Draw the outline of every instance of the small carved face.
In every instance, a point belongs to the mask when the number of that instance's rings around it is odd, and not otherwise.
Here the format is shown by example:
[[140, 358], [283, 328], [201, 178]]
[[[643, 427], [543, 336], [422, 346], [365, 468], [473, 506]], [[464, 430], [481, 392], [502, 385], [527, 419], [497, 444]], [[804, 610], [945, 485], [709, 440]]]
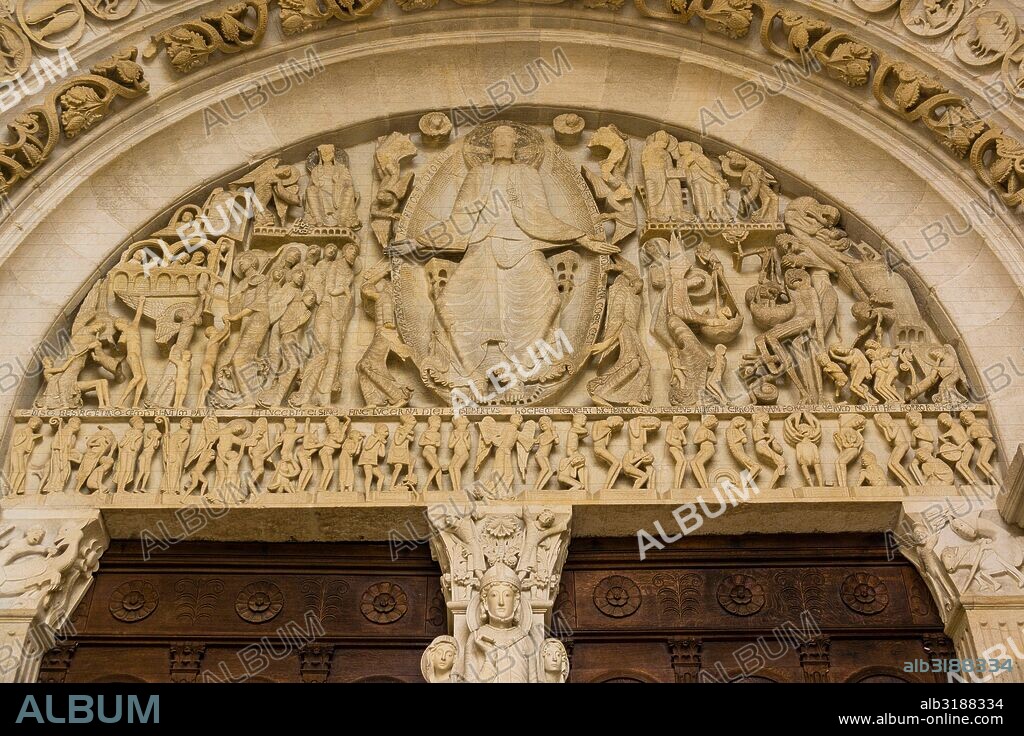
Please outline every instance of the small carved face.
[[26, 543], [32, 546], [36, 546], [42, 543], [42, 542], [45, 537], [45, 530], [41, 527], [32, 527], [26, 531], [24, 539]]
[[330, 244], [326, 246], [324, 253], [327, 260], [335, 260], [337, 256], [338, 252], [338, 248], [335, 244]]
[[517, 135], [514, 129], [508, 126], [499, 126], [492, 132], [493, 154], [494, 160], [512, 160], [514, 157]]
[[511, 621], [515, 614], [518, 603], [517, 591], [511, 584], [503, 582], [491, 584], [484, 593], [485, 605], [491, 622], [503, 623]]
[[543, 661], [545, 671], [551, 673], [560, 673], [562, 669], [564, 656], [562, 648], [557, 644], [553, 642], [549, 642], [544, 646], [543, 653]]
[[456, 650], [454, 646], [447, 642], [443, 642], [434, 647], [431, 657], [431, 664], [436, 674], [445, 674], [451, 671], [454, 665], [456, 654]]

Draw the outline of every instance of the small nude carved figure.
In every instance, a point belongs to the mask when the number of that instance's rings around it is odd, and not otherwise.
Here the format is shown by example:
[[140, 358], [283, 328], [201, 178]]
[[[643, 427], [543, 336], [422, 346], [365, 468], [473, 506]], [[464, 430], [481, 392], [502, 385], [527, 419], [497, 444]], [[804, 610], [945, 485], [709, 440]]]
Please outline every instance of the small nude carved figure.
[[753, 437], [755, 454], [761, 459], [774, 467], [773, 474], [768, 483], [767, 488], [774, 488], [779, 479], [785, 475], [787, 468], [782, 446], [772, 434], [770, 428], [770, 416], [766, 413], [755, 413], [752, 418], [753, 422]]
[[707, 463], [714, 455], [716, 450], [717, 437], [716, 430], [719, 422], [715, 415], [704, 415], [701, 420], [700, 424], [695, 431], [692, 440], [694, 445], [698, 448], [696, 453], [689, 463], [694, 476], [700, 488], [708, 488], [707, 475], [705, 467]]
[[438, 491], [443, 491], [442, 482], [442, 468], [438, 454], [438, 450], [441, 444], [441, 417], [437, 415], [430, 415], [427, 420], [427, 427], [419, 436], [417, 443], [421, 449], [421, 453], [429, 471], [422, 492], [428, 491], [432, 482], [436, 487]]
[[761, 465], [748, 454], [746, 447], [748, 441], [747, 430], [747, 420], [740, 415], [731, 420], [726, 431], [726, 441], [728, 449], [733, 458], [754, 478], [762, 471]]
[[811, 412], [799, 411], [788, 416], [784, 423], [784, 435], [788, 443], [795, 448], [797, 462], [807, 486], [824, 487], [822, 467], [820, 456], [819, 444], [821, 439], [821, 430], [820, 423]]
[[686, 438], [686, 432], [689, 422], [687, 417], [683, 415], [674, 415], [667, 429], [665, 442], [674, 465], [672, 489], [681, 489], [688, 465], [688, 460], [685, 454]]
[[595, 457], [609, 466], [605, 479], [603, 487], [612, 489], [622, 469], [622, 461], [609, 451], [609, 445], [613, 434], [619, 430], [624, 424], [622, 417], [614, 415], [606, 419], [595, 422], [592, 431], [592, 437]]

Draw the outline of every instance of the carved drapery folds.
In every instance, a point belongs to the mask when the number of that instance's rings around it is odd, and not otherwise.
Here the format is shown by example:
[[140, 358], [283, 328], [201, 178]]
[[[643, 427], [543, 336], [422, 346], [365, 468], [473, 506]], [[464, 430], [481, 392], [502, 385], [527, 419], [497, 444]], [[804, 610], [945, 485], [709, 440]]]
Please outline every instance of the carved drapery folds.
[[564, 682], [568, 675], [568, 656], [561, 640], [545, 636], [567, 552], [571, 511], [570, 507], [514, 506], [484, 504], [458, 509], [447, 509], [431, 516], [431, 547], [443, 570], [442, 583], [452, 635], [439, 637], [424, 652], [422, 669], [427, 682]]
[[43, 655], [67, 633], [64, 628], [92, 581], [92, 577], [109, 542], [97, 511], [60, 512], [5, 510], [0, 518], [0, 657], [0, 682], [35, 682]]

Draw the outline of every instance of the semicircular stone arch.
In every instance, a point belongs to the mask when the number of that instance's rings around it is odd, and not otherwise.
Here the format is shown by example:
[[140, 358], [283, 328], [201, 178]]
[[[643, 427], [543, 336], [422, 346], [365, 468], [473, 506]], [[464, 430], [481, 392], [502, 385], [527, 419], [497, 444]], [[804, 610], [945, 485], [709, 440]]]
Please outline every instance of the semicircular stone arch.
[[[81, 164], [60, 158], [29, 198], [43, 205], [24, 233], [8, 232], [2, 296], [16, 315], [3, 338], [28, 376], [2, 398], [6, 414], [5, 511], [99, 512], [113, 537], [131, 537], [198, 499], [242, 507], [205, 525], [199, 538], [270, 541], [338, 539], [387, 539], [389, 530], [456, 494], [497, 506], [526, 501], [572, 515], [574, 535], [631, 536], [721, 484], [758, 483], [755, 501], [724, 515], [707, 512], [701, 532], [885, 531], [920, 568], [964, 652], [987, 642], [959, 616], [961, 593], [1024, 580], [1016, 567], [959, 564], [982, 538], [1016, 549], [1020, 539], [999, 516], [995, 497], [1015, 476], [1008, 463], [1022, 433], [1013, 360], [1024, 311], [1019, 295], [1019, 238], [1010, 212], [996, 209], [943, 241], [926, 230], [950, 234], [958, 202], [992, 204], [983, 187], [916, 133], [839, 103], [848, 95], [809, 78], [708, 130], [702, 115], [763, 64], [732, 50], [670, 52], [664, 38], [630, 50], [609, 39], [606, 59], [557, 28], [503, 46], [411, 37], [391, 54], [328, 39], [321, 69], [232, 120], [230, 70], [214, 65], [205, 80], [209, 99], [189, 97], [205, 85], [186, 80], [135, 115], [116, 116], [106, 134], [132, 147], [112, 156], [91, 140], [80, 145]], [[46, 264], [67, 244], [73, 250], [55, 287], [39, 289]], [[246, 78], [282, 71], [283, 50], [238, 73]], [[400, 594], [382, 590], [380, 618], [405, 615]], [[940, 504], [982, 498], [967, 514], [945, 513]], [[441, 554], [442, 564], [465, 564], [464, 554]], [[403, 79], [390, 97], [378, 82]]]

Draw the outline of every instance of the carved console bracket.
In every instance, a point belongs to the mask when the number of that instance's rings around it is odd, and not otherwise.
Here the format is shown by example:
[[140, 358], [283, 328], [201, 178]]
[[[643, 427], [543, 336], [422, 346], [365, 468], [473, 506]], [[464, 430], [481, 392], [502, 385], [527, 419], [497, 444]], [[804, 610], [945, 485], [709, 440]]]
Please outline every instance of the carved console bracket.
[[926, 582], [938, 606], [947, 634], [954, 643], [959, 660], [986, 660], [984, 671], [962, 672], [955, 676], [970, 682], [1024, 682], [1024, 572], [1024, 533], [1004, 522], [991, 502], [967, 504], [962, 511], [951, 507], [936, 515], [933, 506], [922, 502], [904, 502], [901, 519], [892, 534], [901, 551], [917, 568]]
[[457, 510], [447, 508], [431, 515], [431, 549], [443, 569], [442, 582], [452, 636], [437, 637], [423, 654], [421, 670], [427, 682], [564, 682], [568, 675], [568, 656], [560, 640], [545, 637], [545, 624], [549, 622], [568, 546], [571, 507], [494, 505], [473, 505]]
[[66, 634], [69, 619], [90, 585], [101, 556], [108, 546], [109, 539], [98, 511], [77, 511], [5, 510], [0, 519], [0, 660], [0, 682], [36, 682], [43, 656]]

